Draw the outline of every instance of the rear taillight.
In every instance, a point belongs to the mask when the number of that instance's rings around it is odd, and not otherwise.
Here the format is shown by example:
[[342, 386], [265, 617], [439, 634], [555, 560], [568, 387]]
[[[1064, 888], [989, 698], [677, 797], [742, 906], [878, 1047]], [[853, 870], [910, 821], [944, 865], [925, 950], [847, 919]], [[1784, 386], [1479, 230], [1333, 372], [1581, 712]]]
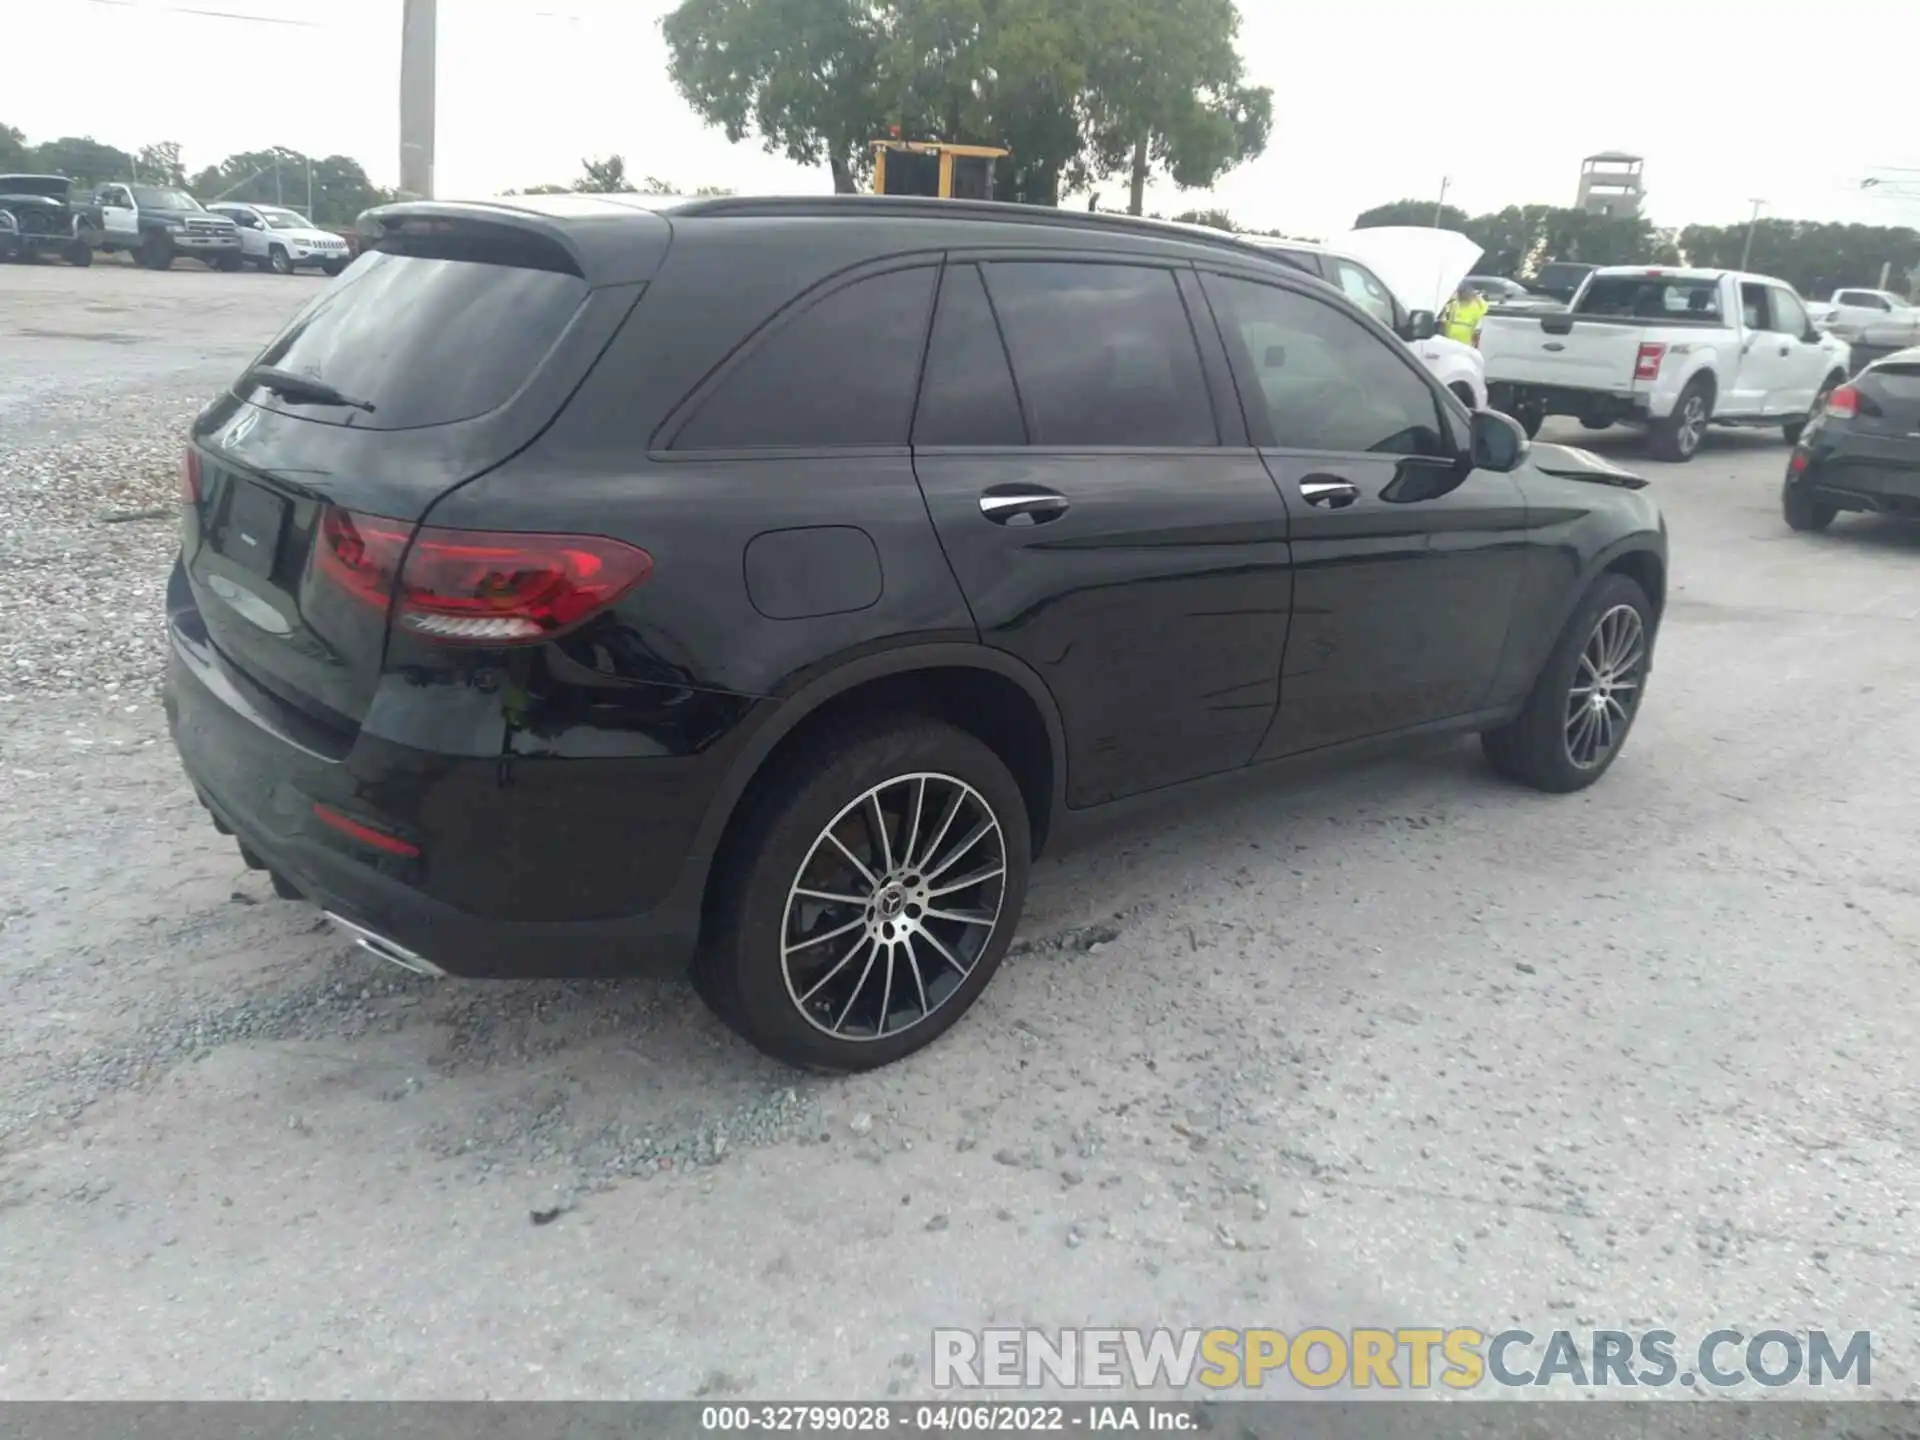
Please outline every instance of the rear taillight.
[[648, 578], [654, 562], [646, 552], [607, 537], [525, 533], [498, 533], [427, 527], [415, 531], [404, 523], [330, 508], [323, 518], [317, 566], [355, 597], [383, 608], [392, 603], [394, 624], [423, 638], [442, 642], [497, 645], [538, 641], [578, 625]]
[[180, 497], [183, 505], [196, 506], [202, 498], [202, 461], [198, 451], [189, 445], [183, 455], [180, 478]]
[[1824, 412], [1829, 417], [1845, 419], [1853, 419], [1857, 417], [1860, 409], [1860, 395], [1858, 390], [1850, 385], [1843, 384], [1834, 389], [1828, 396]]
[[1666, 344], [1649, 342], [1640, 344], [1637, 353], [1634, 376], [1637, 381], [1647, 381], [1657, 379], [1667, 348]]

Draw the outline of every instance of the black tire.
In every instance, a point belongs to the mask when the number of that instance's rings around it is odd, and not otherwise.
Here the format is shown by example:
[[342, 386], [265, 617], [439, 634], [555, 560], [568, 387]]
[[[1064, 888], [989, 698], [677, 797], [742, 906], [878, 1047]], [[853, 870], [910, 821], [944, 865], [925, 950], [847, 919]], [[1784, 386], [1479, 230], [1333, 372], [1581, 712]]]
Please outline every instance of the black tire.
[[1815, 500], [1804, 492], [1789, 487], [1783, 490], [1782, 501], [1783, 518], [1791, 530], [1806, 533], [1816, 533], [1826, 530], [1837, 516], [1837, 506]]
[[[1482, 747], [1491, 765], [1503, 777], [1549, 793], [1569, 793], [1589, 787], [1605, 773], [1622, 750], [1644, 696], [1648, 660], [1655, 627], [1650, 604], [1642, 588], [1629, 576], [1609, 572], [1596, 581], [1568, 621], [1519, 715], [1505, 726], [1482, 733]], [[1603, 621], [1616, 626], [1616, 640], [1631, 627], [1615, 618], [1624, 606], [1631, 609], [1637, 622], [1638, 658], [1623, 651], [1619, 659], [1631, 660], [1606, 681], [1591, 668], [1596, 644], [1604, 654], [1608, 639], [1599, 631]], [[1609, 730], [1607, 744], [1586, 751], [1580, 713], [1589, 707], [1579, 696], [1603, 695], [1593, 726], [1604, 716]], [[1630, 683], [1626, 701], [1617, 698]]]
[[1649, 429], [1650, 450], [1655, 459], [1671, 463], [1686, 463], [1699, 452], [1711, 415], [1714, 391], [1711, 380], [1705, 376], [1696, 376], [1682, 391], [1671, 414], [1654, 422]]
[[1583, 428], [1589, 431], [1604, 431], [1612, 427], [1613, 422], [1610, 420], [1581, 417], [1580, 422]]
[[1520, 406], [1509, 416], [1520, 424], [1526, 437], [1530, 440], [1537, 437], [1544, 423], [1545, 413], [1535, 407]]
[[1808, 423], [1824, 409], [1828, 398], [1834, 389], [1844, 382], [1845, 376], [1838, 371], [1828, 376], [1819, 389], [1814, 398], [1807, 417], [1787, 424], [1783, 428], [1784, 438], [1789, 445], [1797, 445]]
[[291, 275], [294, 271], [294, 267], [287, 251], [281, 245], [275, 244], [270, 247], [268, 257], [268, 267], [274, 273], [282, 275]]
[[136, 254], [136, 260], [142, 267], [157, 271], [165, 271], [171, 268], [174, 258], [174, 251], [171, 241], [164, 234], [154, 233], [145, 238]]
[[[1025, 799], [1006, 765], [980, 739], [931, 717], [903, 713], [853, 723], [802, 747], [750, 800], [714, 881], [709, 934], [692, 972], [697, 989], [723, 1021], [761, 1051], [788, 1064], [838, 1073], [865, 1070], [896, 1061], [934, 1040], [965, 1013], [997, 970], [1020, 918], [1028, 877], [1031, 839]], [[938, 902], [993, 913], [989, 926], [938, 917], [938, 930], [910, 896], [923, 897], [959, 864], [962, 881], [990, 869], [997, 856], [1001, 871]], [[921, 824], [910, 856], [892, 857], [891, 846], [909, 831], [917, 780], [922, 812], [945, 811], [956, 796], [954, 821], [936, 834], [932, 821]], [[886, 818], [888, 870], [868, 800], [873, 795]], [[837, 839], [869, 866], [868, 879], [900, 882], [873, 886], [845, 858]], [[975, 845], [949, 853], [964, 822], [961, 838], [981, 830]], [[802, 878], [812, 882], [808, 895], [849, 896], [849, 902], [797, 895]], [[908, 868], [915, 858], [936, 868], [925, 875]], [[842, 935], [853, 948], [836, 959]]]
[[338, 260], [324, 261], [322, 268], [325, 275], [329, 277], [337, 277], [346, 267], [346, 263]]
[[77, 237], [67, 243], [63, 253], [69, 265], [78, 268], [87, 268], [93, 264], [93, 248], [82, 238]]
[[216, 256], [211, 262], [212, 268], [224, 273], [235, 273], [241, 270], [243, 265], [243, 257], [237, 253], [229, 253]]
[[1478, 408], [1471, 387], [1463, 382], [1454, 382], [1447, 387], [1471, 414]]

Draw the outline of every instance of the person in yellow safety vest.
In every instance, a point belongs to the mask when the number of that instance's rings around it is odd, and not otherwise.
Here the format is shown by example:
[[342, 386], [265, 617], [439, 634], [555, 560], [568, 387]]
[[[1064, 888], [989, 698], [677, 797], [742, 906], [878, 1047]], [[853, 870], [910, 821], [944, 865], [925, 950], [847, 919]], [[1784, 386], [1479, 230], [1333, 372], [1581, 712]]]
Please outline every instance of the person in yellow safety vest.
[[1481, 320], [1489, 309], [1488, 304], [1473, 285], [1462, 283], [1443, 311], [1441, 319], [1441, 333], [1447, 337], [1469, 345], [1473, 344]]

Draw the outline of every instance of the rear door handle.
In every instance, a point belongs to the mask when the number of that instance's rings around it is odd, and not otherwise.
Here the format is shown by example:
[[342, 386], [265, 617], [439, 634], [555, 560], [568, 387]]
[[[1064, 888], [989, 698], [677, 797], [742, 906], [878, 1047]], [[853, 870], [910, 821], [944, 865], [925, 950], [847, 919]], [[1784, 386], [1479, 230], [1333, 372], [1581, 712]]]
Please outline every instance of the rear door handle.
[[1014, 491], [985, 493], [978, 500], [980, 511], [989, 521], [1004, 525], [1019, 517], [1027, 517], [1035, 525], [1056, 519], [1070, 508], [1066, 497], [1052, 491], [1036, 488], [1024, 488]]
[[1303, 497], [1308, 503], [1326, 508], [1342, 508], [1354, 502], [1359, 496], [1359, 488], [1352, 482], [1328, 476], [1309, 476], [1301, 481], [1299, 488]]

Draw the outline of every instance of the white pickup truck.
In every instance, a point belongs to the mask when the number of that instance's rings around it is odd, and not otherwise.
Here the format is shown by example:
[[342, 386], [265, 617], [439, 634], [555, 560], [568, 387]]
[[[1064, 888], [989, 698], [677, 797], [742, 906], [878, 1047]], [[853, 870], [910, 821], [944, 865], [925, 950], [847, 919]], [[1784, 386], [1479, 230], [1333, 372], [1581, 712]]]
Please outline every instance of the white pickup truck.
[[1572, 415], [1592, 430], [1623, 422], [1645, 424], [1657, 459], [1687, 461], [1697, 452], [1709, 424], [1782, 428], [1790, 443], [1850, 371], [1847, 342], [1815, 330], [1805, 306], [1788, 284], [1772, 277], [1735, 272], [1658, 267], [1605, 267], [1590, 275], [1565, 313], [1488, 315], [1481, 322], [1479, 344], [1485, 358], [1490, 406], [1515, 417], [1533, 435], [1547, 415]]

